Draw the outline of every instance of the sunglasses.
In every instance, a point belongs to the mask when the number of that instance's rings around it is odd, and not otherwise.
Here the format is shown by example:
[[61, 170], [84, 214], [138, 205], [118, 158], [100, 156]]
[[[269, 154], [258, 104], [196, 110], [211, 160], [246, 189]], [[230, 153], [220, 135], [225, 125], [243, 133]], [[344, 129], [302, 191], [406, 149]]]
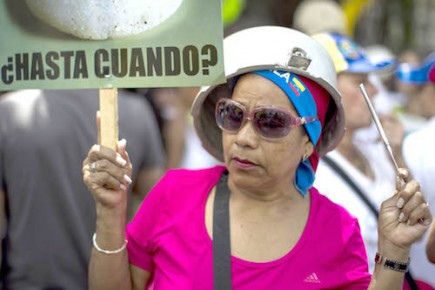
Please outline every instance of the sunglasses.
[[317, 116], [301, 117], [293, 117], [288, 110], [279, 107], [263, 106], [257, 107], [249, 112], [245, 106], [233, 100], [226, 98], [221, 98], [216, 105], [215, 117], [218, 125], [222, 130], [231, 133], [237, 133], [244, 123], [246, 119], [251, 121], [256, 132], [262, 137], [266, 139], [275, 139], [287, 136], [292, 128], [301, 125], [312, 122], [318, 119]]

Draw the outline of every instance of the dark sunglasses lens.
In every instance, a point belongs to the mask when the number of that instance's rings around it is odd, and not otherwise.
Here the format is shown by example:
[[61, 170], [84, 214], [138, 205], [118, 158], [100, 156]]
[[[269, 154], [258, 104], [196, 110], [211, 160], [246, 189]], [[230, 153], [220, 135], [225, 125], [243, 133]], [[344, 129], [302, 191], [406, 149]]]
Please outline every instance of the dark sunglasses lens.
[[243, 121], [244, 114], [242, 108], [241, 108], [234, 104], [222, 102], [218, 104], [217, 117], [217, 121], [220, 126], [224, 129], [233, 132], [239, 130]]
[[265, 137], [270, 138], [278, 138], [286, 136], [289, 133], [291, 124], [289, 116], [285, 113], [278, 110], [268, 109], [264, 109], [255, 113], [254, 118], [254, 122], [255, 126], [259, 133]]

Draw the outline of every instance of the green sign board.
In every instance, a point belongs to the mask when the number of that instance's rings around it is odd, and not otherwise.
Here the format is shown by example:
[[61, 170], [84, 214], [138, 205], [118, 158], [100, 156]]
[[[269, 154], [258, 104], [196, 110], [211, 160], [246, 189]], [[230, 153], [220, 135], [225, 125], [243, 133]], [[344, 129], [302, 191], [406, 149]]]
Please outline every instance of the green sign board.
[[9, 90], [35, 88], [47, 89], [127, 87], [131, 88], [152, 87], [196, 86], [217, 84], [225, 81], [223, 63], [221, 0], [121, 0], [105, 1], [83, 0], [0, 0], [0, 90]]

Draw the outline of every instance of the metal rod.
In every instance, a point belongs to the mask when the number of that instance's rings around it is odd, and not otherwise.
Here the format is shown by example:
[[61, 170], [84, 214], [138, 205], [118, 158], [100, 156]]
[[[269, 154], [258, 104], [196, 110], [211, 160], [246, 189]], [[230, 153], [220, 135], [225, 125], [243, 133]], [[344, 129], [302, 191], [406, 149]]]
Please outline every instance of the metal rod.
[[393, 152], [386, 135], [384, 130], [378, 117], [371, 102], [367, 93], [365, 89], [364, 84], [360, 84], [360, 89], [364, 97], [372, 116], [376, 126], [378, 130], [383, 141], [397, 171], [398, 171], [399, 168], [395, 158], [393, 154]]

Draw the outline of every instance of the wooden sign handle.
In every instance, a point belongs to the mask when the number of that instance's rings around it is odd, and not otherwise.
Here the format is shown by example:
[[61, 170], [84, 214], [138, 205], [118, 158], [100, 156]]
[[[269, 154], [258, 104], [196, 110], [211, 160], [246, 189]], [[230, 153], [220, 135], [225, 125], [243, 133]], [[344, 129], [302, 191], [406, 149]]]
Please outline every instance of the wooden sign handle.
[[117, 151], [118, 133], [118, 94], [116, 88], [103, 88], [99, 90], [100, 110], [100, 117], [101, 145], [105, 146]]

